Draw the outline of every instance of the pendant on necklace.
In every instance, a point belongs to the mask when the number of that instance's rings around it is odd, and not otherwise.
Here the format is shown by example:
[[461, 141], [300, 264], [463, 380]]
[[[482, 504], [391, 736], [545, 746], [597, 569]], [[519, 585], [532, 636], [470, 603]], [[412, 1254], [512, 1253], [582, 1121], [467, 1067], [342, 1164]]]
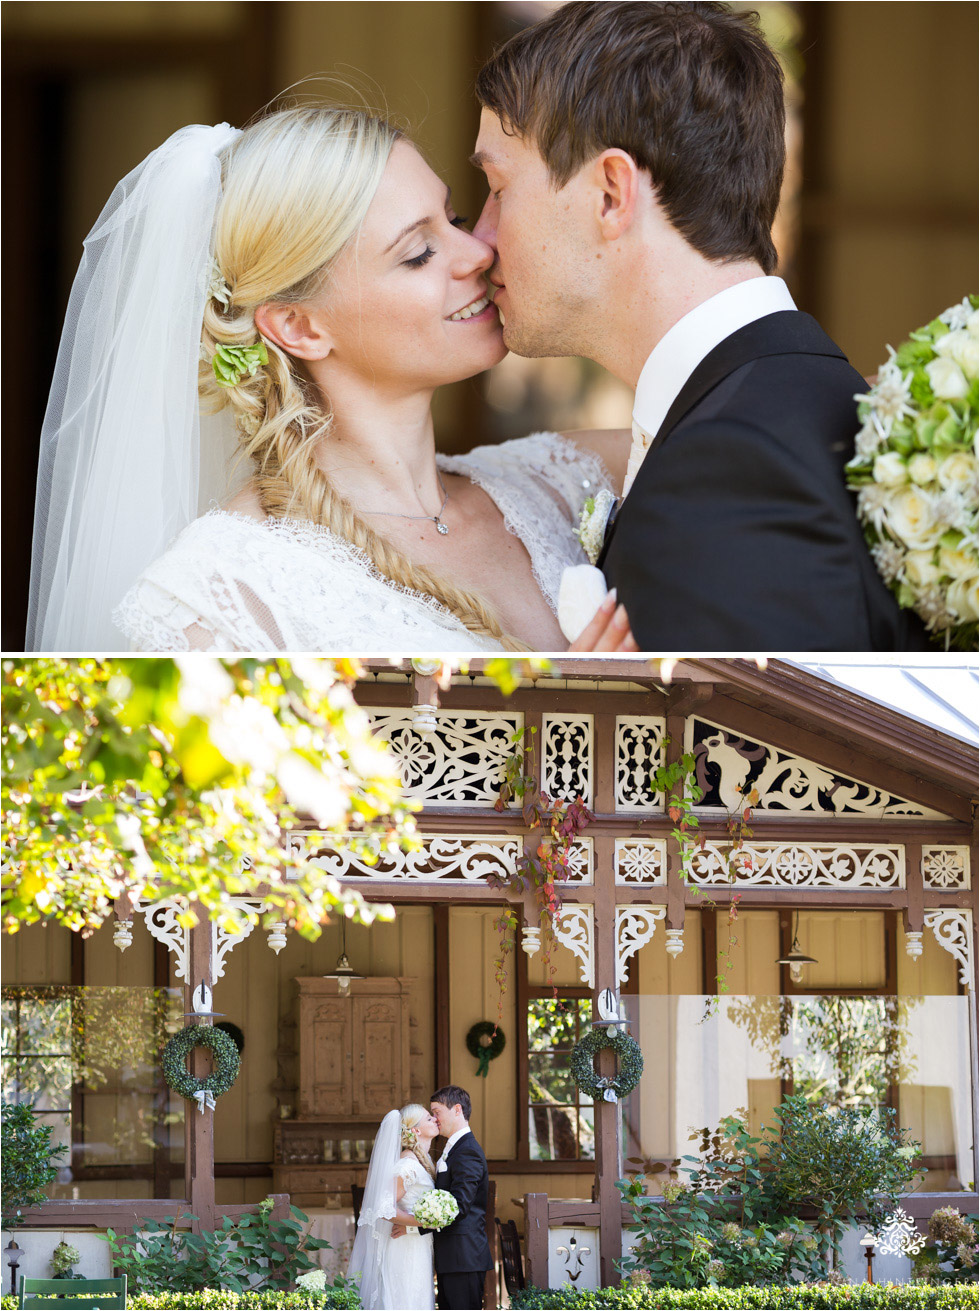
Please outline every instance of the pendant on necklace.
[[434, 520], [438, 532], [442, 535], [447, 535], [449, 531], [448, 526], [438, 519]]

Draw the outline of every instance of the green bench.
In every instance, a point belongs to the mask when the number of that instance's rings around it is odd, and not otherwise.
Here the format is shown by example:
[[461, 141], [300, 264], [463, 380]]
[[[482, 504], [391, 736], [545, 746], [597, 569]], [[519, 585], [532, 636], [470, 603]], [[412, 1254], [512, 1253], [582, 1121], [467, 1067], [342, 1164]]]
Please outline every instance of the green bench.
[[90, 1311], [109, 1311], [126, 1308], [127, 1279], [125, 1275], [119, 1278], [107, 1279], [32, 1279], [21, 1276], [19, 1282], [19, 1308], [45, 1308], [49, 1311], [74, 1311], [81, 1308]]

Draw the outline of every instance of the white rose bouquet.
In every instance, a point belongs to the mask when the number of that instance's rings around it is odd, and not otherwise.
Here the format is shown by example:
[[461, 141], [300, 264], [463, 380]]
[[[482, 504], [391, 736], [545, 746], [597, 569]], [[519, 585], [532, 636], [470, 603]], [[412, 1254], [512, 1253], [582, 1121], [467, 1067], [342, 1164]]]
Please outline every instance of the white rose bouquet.
[[423, 1194], [415, 1204], [414, 1215], [419, 1224], [427, 1229], [441, 1230], [453, 1222], [459, 1216], [459, 1207], [455, 1198], [450, 1192], [440, 1189], [432, 1189]]
[[847, 466], [848, 485], [858, 493], [858, 511], [876, 566], [902, 607], [915, 609], [935, 638], [948, 648], [976, 649], [978, 641], [978, 489], [977, 485], [978, 391], [980, 318], [977, 296], [969, 296], [918, 331], [889, 357], [871, 390], [855, 397], [862, 426], [855, 440], [856, 453]]

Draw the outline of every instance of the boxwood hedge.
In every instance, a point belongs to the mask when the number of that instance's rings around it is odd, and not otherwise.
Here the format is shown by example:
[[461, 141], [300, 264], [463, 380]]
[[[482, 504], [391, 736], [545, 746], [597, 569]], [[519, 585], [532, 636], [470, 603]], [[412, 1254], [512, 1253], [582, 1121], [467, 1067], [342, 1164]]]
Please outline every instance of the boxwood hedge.
[[930, 1308], [973, 1311], [977, 1308], [980, 1288], [977, 1284], [931, 1285], [919, 1284], [860, 1284], [849, 1285], [746, 1286], [734, 1288], [703, 1287], [696, 1289], [655, 1288], [640, 1286], [609, 1287], [597, 1290], [577, 1290], [567, 1286], [558, 1290], [527, 1289], [512, 1298], [514, 1311], [536, 1311], [541, 1308], [559, 1311], [684, 1311], [691, 1309], [733, 1308], [739, 1311], [821, 1311], [846, 1311], [851, 1308], [872, 1308], [887, 1311], [909, 1308]]

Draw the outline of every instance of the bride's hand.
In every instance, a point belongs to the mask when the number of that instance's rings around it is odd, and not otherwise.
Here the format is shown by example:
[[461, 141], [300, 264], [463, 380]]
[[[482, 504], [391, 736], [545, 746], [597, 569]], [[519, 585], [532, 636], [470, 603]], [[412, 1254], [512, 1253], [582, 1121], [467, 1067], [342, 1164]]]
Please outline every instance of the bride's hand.
[[568, 648], [570, 652], [597, 652], [601, 651], [636, 652], [639, 648], [632, 634], [624, 605], [616, 606], [616, 592], [611, 590], [581, 634]]

